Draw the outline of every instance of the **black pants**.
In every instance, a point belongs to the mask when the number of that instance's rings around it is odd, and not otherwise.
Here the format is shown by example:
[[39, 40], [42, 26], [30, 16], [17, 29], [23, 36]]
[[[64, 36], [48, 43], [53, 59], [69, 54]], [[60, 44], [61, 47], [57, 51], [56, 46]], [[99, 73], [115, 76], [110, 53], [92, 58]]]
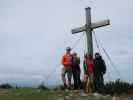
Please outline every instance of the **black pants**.
[[97, 91], [101, 91], [99, 90], [103, 89], [104, 85], [104, 81], [103, 74], [99, 74], [95, 75], [94, 83], [95, 85], [95, 90]]
[[74, 84], [74, 89], [81, 89], [82, 87], [80, 77], [80, 70], [79, 69], [73, 68], [72, 70], [73, 74]]

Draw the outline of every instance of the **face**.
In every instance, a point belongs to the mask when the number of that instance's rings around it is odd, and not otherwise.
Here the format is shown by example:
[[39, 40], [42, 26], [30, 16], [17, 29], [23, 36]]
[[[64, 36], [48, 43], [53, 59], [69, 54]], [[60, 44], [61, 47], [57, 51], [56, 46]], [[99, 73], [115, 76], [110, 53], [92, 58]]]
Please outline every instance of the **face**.
[[99, 58], [100, 57], [97, 53], [95, 56], [95, 58]]
[[70, 50], [66, 50], [67, 53], [70, 53], [72, 51]]
[[86, 58], [89, 58], [90, 56], [91, 55], [87, 53], [86, 56]]
[[77, 54], [73, 54], [73, 57], [77, 57]]

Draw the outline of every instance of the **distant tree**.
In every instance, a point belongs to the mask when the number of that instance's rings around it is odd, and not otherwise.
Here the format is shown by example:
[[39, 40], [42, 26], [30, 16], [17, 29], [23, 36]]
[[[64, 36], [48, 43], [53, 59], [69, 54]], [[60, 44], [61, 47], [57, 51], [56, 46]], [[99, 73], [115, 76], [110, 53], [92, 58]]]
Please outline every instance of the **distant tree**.
[[54, 88], [52, 89], [56, 91], [57, 90], [64, 90], [64, 86], [63, 85], [59, 85]]
[[42, 84], [38, 86], [38, 89], [45, 90], [49, 90], [49, 88]]
[[116, 94], [128, 93], [130, 93], [128, 92], [133, 91], [133, 84], [131, 84], [127, 82], [122, 81], [119, 79], [115, 81], [111, 81], [105, 84], [104, 88], [99, 92], [107, 94], [113, 94], [111, 95]]
[[1, 83], [0, 88], [5, 89], [9, 89], [13, 88], [10, 84], [6, 83], [7, 84], [2, 84]]
[[17, 84], [16, 84], [15, 88], [18, 89], [19, 88]]

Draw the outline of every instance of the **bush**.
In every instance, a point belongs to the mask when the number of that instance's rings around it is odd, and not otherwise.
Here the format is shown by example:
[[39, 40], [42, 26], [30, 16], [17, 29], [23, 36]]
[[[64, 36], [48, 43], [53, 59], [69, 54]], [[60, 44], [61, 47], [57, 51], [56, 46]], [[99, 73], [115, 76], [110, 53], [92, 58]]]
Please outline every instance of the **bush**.
[[64, 90], [64, 86], [63, 85], [59, 85], [57, 86], [52, 90], [56, 90], [54, 91], [59, 90]]
[[45, 90], [49, 90], [47, 87], [42, 84], [38, 86], [38, 89]]
[[13, 88], [10, 84], [6, 83], [8, 84], [1, 84], [0, 87], [2, 89], [9, 89]]
[[133, 90], [133, 84], [132, 84], [125, 82], [124, 82], [119, 79], [115, 81], [111, 81], [105, 84], [101, 92], [107, 94], [113, 94], [111, 95], [116, 94], [128, 93]]

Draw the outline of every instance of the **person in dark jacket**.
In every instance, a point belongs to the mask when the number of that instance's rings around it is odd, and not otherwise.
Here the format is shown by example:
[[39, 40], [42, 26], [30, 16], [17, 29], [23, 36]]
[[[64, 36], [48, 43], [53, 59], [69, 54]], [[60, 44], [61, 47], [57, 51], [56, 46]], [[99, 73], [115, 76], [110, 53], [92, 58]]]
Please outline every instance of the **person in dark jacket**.
[[103, 76], [106, 72], [106, 66], [104, 60], [103, 60], [101, 55], [99, 53], [95, 53], [94, 66], [94, 74], [95, 80], [94, 78], [95, 90], [98, 91], [99, 91], [103, 88], [104, 84], [104, 80]]
[[74, 89], [81, 89], [81, 85], [80, 74], [81, 73], [80, 66], [80, 58], [76, 55], [78, 54], [74, 52], [72, 55], [72, 70], [74, 82]]

